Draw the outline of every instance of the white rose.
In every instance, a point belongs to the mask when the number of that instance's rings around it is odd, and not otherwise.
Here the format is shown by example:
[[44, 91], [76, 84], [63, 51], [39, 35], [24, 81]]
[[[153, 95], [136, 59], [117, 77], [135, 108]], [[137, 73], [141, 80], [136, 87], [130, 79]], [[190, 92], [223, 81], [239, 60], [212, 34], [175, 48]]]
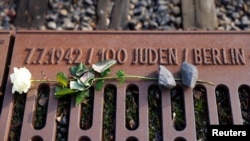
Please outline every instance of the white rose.
[[12, 92], [14, 95], [15, 91], [19, 92], [19, 94], [26, 93], [27, 93], [31, 85], [31, 74], [29, 70], [24, 67], [19, 69], [15, 67], [14, 69], [14, 73], [13, 73], [10, 75], [11, 83], [13, 83]]

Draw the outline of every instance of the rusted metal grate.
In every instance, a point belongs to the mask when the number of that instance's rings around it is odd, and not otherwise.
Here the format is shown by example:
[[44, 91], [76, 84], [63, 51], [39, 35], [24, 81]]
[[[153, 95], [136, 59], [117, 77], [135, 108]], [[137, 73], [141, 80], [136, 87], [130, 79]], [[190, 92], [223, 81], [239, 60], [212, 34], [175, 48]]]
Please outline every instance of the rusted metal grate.
[[6, 75], [8, 67], [6, 65], [10, 62], [6, 61], [8, 60], [8, 55], [9, 51], [8, 53], [9, 48], [11, 48], [11, 44], [10, 40], [12, 40], [12, 36], [7, 32], [2, 31], [1, 33], [0, 31], [0, 45], [1, 53], [0, 62], [1, 66], [0, 71], [0, 101], [2, 104], [3, 96], [2, 97], [4, 89], [6, 79], [7, 79]]
[[1, 77], [0, 84], [1, 84], [0, 87], [2, 88], [3, 79], [2, 81], [2, 79], [4, 75], [5, 67], [7, 56], [9, 46], [10, 40], [10, 34], [7, 32], [0, 32], [0, 47], [2, 54], [1, 53], [0, 63], [2, 66], [0, 70], [0, 79]]
[[[215, 90], [221, 86], [228, 88], [233, 124], [243, 124], [238, 89], [242, 86], [249, 86], [250, 80], [248, 76], [250, 68], [249, 59], [250, 32], [144, 32], [118, 32], [114, 31], [82, 32], [66, 32], [18, 31], [16, 37], [10, 67], [10, 72], [16, 67], [26, 67], [31, 71], [34, 78], [41, 78], [41, 72], [45, 74], [47, 78], [51, 79], [55, 78], [56, 74], [59, 70], [69, 74], [69, 66], [75, 63], [82, 62], [89, 65], [98, 61], [108, 59], [117, 59], [118, 65], [112, 67], [112, 73], [122, 69], [128, 74], [156, 77], [159, 64], [166, 66], [176, 77], [180, 77], [180, 66], [184, 59], [184, 54], [188, 53], [187, 61], [197, 66], [199, 73], [199, 79], [205, 80], [213, 82], [215, 86], [204, 84], [198, 84], [206, 89], [207, 97], [207, 104], [208, 108], [209, 124], [219, 124]], [[116, 106], [115, 129], [115, 140], [121, 139], [126, 140], [133, 139], [145, 141], [149, 138], [148, 126], [149, 126], [148, 90], [150, 86], [158, 84], [154, 81], [138, 81], [128, 80], [121, 85], [114, 81], [108, 81], [105, 85], [112, 84], [116, 87]], [[182, 89], [183, 95], [186, 127], [182, 130], [178, 131], [172, 126], [171, 95], [171, 90], [167, 89], [161, 88], [161, 112], [162, 140], [167, 141], [172, 141], [179, 138], [189, 141], [196, 140], [195, 122], [193, 98], [193, 89], [184, 86], [178, 82], [178, 89]], [[29, 140], [55, 140], [56, 136], [56, 123], [58, 100], [53, 97], [54, 90], [50, 85], [48, 106], [46, 118], [46, 124], [40, 129], [35, 129], [33, 126], [35, 108], [39, 85], [35, 84], [27, 94], [21, 131], [20, 140], [24, 141]], [[88, 139], [94, 141], [102, 140], [103, 110], [104, 88], [100, 91], [94, 91], [93, 112], [92, 126], [88, 129], [84, 130], [79, 127], [81, 113], [80, 106], [74, 106], [74, 99], [71, 99], [68, 132], [68, 140], [72, 141]], [[125, 96], [127, 87], [132, 85], [138, 87], [139, 94], [138, 98], [139, 108], [139, 122], [138, 127], [134, 130], [130, 130], [126, 128], [125, 116], [126, 112]], [[0, 140], [7, 141], [13, 105], [13, 96], [11, 93], [11, 85], [8, 80], [6, 87], [0, 119]], [[65, 59], [62, 54], [72, 51], [72, 60]]]

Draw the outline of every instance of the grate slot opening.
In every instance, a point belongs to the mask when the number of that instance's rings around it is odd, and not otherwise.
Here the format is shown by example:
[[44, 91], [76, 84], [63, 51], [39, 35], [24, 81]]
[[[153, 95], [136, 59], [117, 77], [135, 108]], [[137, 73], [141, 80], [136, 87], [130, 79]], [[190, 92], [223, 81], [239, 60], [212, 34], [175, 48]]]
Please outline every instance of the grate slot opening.
[[67, 140], [68, 136], [68, 132], [70, 131], [68, 131], [70, 116], [70, 107], [71, 103], [70, 101], [71, 97], [69, 96], [64, 96], [66, 97], [59, 98], [58, 101], [57, 111], [56, 116], [57, 116], [56, 119], [57, 122], [56, 127], [56, 141], [63, 140]]
[[126, 90], [126, 128], [130, 130], [134, 130], [138, 128], [139, 124], [139, 93], [140, 93], [138, 87], [135, 85], [129, 85]]
[[43, 141], [42, 137], [38, 136], [35, 136], [31, 138], [31, 141]]
[[117, 90], [115, 86], [115, 85], [108, 84], [104, 89], [104, 101], [103, 118], [103, 127], [102, 132], [103, 132], [102, 136], [102, 140], [105, 141], [110, 141], [115, 140], [115, 126], [116, 106], [116, 102]]
[[247, 85], [241, 85], [238, 90], [239, 96], [241, 107], [241, 112], [244, 126], [245, 125], [250, 125], [250, 87]]
[[186, 139], [182, 137], [178, 137], [173, 140], [175, 141], [186, 141]]
[[135, 137], [130, 137], [125, 140], [127, 141], [140, 141]]
[[161, 110], [162, 105], [161, 98], [162, 100], [161, 92], [160, 88], [156, 85], [151, 85], [148, 90], [148, 98], [149, 116], [149, 139], [150, 141], [153, 140], [161, 141], [163, 140], [162, 125], [162, 108]]
[[172, 119], [174, 128], [178, 131], [184, 130], [186, 126], [185, 107], [184, 109], [184, 93], [183, 88], [179, 85], [177, 85], [177, 86], [171, 89], [171, 107]]
[[80, 123], [80, 128], [84, 130], [87, 130], [91, 128], [92, 124], [93, 117], [93, 113], [94, 97], [94, 87], [92, 87], [88, 90], [90, 90], [90, 93], [89, 98], [88, 96], [84, 102], [83, 100], [83, 103], [81, 105]]
[[207, 92], [205, 87], [201, 85], [196, 85], [194, 89], [193, 90], [193, 95], [194, 107], [196, 130], [196, 134], [197, 140], [204, 139], [206, 139], [207, 125], [209, 125], [209, 115], [208, 108], [207, 103], [208, 105], [207, 98]]
[[83, 137], [80, 137], [79, 141], [91, 141], [89, 137], [85, 136], [81, 136]]
[[16, 92], [15, 92], [14, 96], [13, 94], [14, 99], [12, 112], [11, 123], [8, 136], [8, 141], [19, 141], [20, 139], [22, 125], [24, 113], [26, 101], [26, 98], [27, 94], [20, 94]]
[[48, 102], [49, 98], [50, 88], [48, 84], [43, 83], [39, 85], [37, 98], [36, 103], [36, 108], [34, 112], [34, 118], [33, 125], [34, 129], [38, 130], [44, 128], [44, 127], [46, 123], [47, 112], [48, 106]]
[[219, 124], [222, 125], [226, 125], [231, 124], [231, 125], [233, 124], [232, 113], [230, 103], [229, 90], [227, 86], [223, 85], [218, 85], [215, 90], [216, 98], [217, 107], [219, 119]]

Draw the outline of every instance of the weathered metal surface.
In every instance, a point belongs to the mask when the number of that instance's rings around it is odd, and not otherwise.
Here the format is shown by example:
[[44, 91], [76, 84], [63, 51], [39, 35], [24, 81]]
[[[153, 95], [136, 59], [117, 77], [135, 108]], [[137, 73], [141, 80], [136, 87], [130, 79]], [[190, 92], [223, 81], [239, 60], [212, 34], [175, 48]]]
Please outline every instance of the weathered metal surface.
[[[68, 74], [70, 65], [80, 62], [90, 65], [103, 59], [117, 59], [118, 65], [112, 67], [112, 74], [121, 69], [128, 74], [157, 77], [157, 71], [160, 64], [166, 67], [172, 72], [175, 77], [180, 77], [180, 69], [181, 65], [184, 60], [196, 66], [199, 72], [198, 77], [200, 79], [213, 82], [215, 86], [205, 84], [201, 84], [206, 88], [207, 94], [209, 117], [209, 124], [218, 124], [218, 119], [215, 90], [217, 86], [222, 84], [229, 88], [230, 100], [234, 124], [242, 124], [242, 120], [238, 94], [238, 87], [244, 84], [249, 85], [250, 81], [249, 75], [250, 65], [249, 57], [250, 53], [250, 32], [145, 32], [110, 32], [101, 31], [93, 32], [77, 32], [19, 31], [16, 36], [11, 65], [10, 64], [11, 73], [14, 67], [27, 67], [32, 73], [32, 78], [41, 78], [41, 70], [50, 79], [54, 79], [58, 71], [63, 71]], [[127, 80], [126, 83], [121, 85], [112, 81], [106, 83], [116, 84], [118, 97], [117, 95], [116, 120], [116, 129], [115, 133], [116, 139], [126, 139], [130, 137], [134, 137], [143, 141], [148, 140], [148, 104], [147, 95], [148, 87], [153, 84], [157, 84], [157, 81], [133, 81]], [[184, 87], [179, 81], [178, 84], [183, 86], [184, 96], [184, 102], [186, 118], [186, 126], [184, 130], [180, 131], [176, 131], [172, 125], [171, 103], [170, 90], [162, 88], [162, 119], [163, 141], [171, 141], [178, 137], [182, 137], [188, 141], [196, 140], [194, 109], [193, 104], [193, 92], [191, 88]], [[22, 128], [21, 140], [30, 140], [33, 136], [38, 136], [45, 140], [54, 140], [56, 128], [56, 113], [57, 101], [53, 96], [54, 90], [52, 85], [49, 98], [47, 118], [45, 127], [39, 130], [35, 130], [32, 126], [34, 108], [38, 85], [34, 84], [33, 88], [28, 92], [26, 102]], [[69, 140], [78, 140], [82, 137], [88, 137], [93, 141], [102, 139], [103, 90], [95, 92], [94, 101], [93, 123], [90, 129], [84, 130], [79, 128], [80, 106], [75, 107], [73, 99], [70, 111], [69, 131], [68, 136]], [[129, 84], [134, 84], [138, 86], [140, 94], [139, 97], [139, 127], [135, 130], [128, 130], [125, 125], [125, 95], [126, 89]], [[6, 141], [9, 128], [9, 122], [13, 105], [12, 101], [11, 86], [9, 80], [6, 87], [2, 112], [0, 120], [0, 140]], [[72, 53], [70, 57], [64, 57], [67, 52]]]
[[[9, 61], [6, 60], [10, 59], [8, 56], [8, 52], [11, 47], [11, 41], [10, 43], [11, 37], [11, 36], [9, 32], [5, 31], [1, 31], [0, 34], [0, 48], [1, 52], [0, 63], [1, 64], [0, 71], [0, 105], [1, 103], [0, 107], [3, 108], [6, 106], [2, 105], [3, 99], [4, 98], [3, 95], [6, 81], [7, 77], [5, 76], [7, 72], [7, 67]], [[0, 129], [0, 135], [3, 129], [4, 130], [6, 129], [4, 125], [0, 123], [1, 128]], [[1, 120], [1, 116], [4, 114], [1, 111], [3, 109], [0, 109], [0, 120]], [[7, 123], [7, 120], [5, 120], [3, 121]]]
[[9, 47], [10, 39], [10, 33], [8, 32], [2, 32], [4, 31], [0, 32], [0, 48], [1, 52], [0, 61], [1, 66], [0, 71], [0, 90], [1, 92], [3, 87], [2, 84], [3, 86], [4, 73], [6, 68], [5, 64], [6, 65], [7, 56]]

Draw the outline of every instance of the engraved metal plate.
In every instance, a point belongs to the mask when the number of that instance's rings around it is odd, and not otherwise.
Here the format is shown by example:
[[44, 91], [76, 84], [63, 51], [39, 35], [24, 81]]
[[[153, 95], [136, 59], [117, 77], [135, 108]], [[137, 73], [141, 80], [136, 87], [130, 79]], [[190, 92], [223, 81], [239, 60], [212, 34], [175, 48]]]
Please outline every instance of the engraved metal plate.
[[[158, 66], [162, 65], [169, 69], [176, 77], [180, 78], [180, 66], [184, 60], [198, 67], [199, 79], [213, 82], [215, 86], [206, 84], [202, 84], [206, 89], [208, 96], [208, 102], [209, 120], [210, 124], [218, 124], [218, 117], [216, 104], [215, 91], [216, 87], [220, 85], [226, 86], [229, 90], [234, 124], [242, 124], [242, 119], [238, 95], [235, 95], [241, 85], [250, 85], [250, 46], [250, 32], [148, 32], [125, 32], [108, 31], [80, 32], [59, 32], [25, 31], [19, 31], [16, 37], [12, 61], [10, 67], [12, 73], [13, 67], [27, 67], [32, 73], [33, 78], [41, 78], [43, 72], [50, 79], [54, 79], [57, 72], [62, 71], [69, 74], [69, 67], [80, 62], [90, 65], [96, 62], [107, 59], [116, 59], [118, 64], [111, 68], [112, 74], [119, 70], [123, 70], [128, 74], [157, 77]], [[158, 84], [154, 81], [140, 81], [128, 80], [126, 83], [121, 85], [112, 81], [108, 82], [116, 85], [118, 94], [117, 101], [118, 105], [116, 113], [116, 139], [125, 139], [132, 136], [144, 141], [148, 139], [148, 106], [146, 93], [150, 84]], [[168, 89], [162, 89], [162, 113], [163, 140], [173, 140], [177, 137], [182, 137], [189, 141], [196, 140], [192, 89], [183, 86], [186, 118], [186, 128], [181, 131], [174, 130], [172, 126], [170, 92]], [[34, 88], [28, 92], [22, 128], [21, 140], [29, 140], [34, 136], [39, 136], [44, 140], [53, 140], [55, 136], [55, 123], [57, 101], [53, 96], [53, 87], [49, 100], [47, 119], [45, 127], [40, 130], [36, 130], [31, 126], [36, 94], [36, 84]], [[93, 120], [93, 126], [88, 130], [83, 130], [79, 128], [79, 120], [80, 112], [79, 108], [72, 105], [70, 113], [69, 136], [70, 140], [79, 140], [82, 136], [86, 136], [93, 140], [102, 140], [102, 111], [103, 91], [95, 92]], [[139, 125], [137, 129], [132, 131], [125, 128], [125, 95], [126, 87], [130, 84], [134, 84], [138, 86], [140, 91], [139, 102]], [[5, 94], [3, 110], [0, 121], [0, 125], [4, 124], [7, 128], [4, 132], [1, 127], [0, 140], [5, 140], [8, 127], [3, 119], [8, 119], [10, 115], [12, 97], [11, 92], [11, 84], [8, 83]], [[179, 86], [182, 83], [178, 82]]]

